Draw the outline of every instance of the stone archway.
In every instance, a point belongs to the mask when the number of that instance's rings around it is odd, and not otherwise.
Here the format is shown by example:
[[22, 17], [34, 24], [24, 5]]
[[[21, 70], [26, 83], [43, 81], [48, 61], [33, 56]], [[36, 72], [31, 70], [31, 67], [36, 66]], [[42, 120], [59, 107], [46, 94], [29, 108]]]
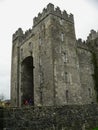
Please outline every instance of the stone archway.
[[25, 58], [22, 63], [21, 66], [22, 73], [21, 74], [21, 86], [23, 95], [22, 96], [22, 104], [24, 104], [25, 100], [26, 100], [30, 101], [28, 100], [32, 99], [32, 105], [34, 105], [34, 69], [33, 62], [33, 58], [34, 57], [30, 56], [26, 58]]

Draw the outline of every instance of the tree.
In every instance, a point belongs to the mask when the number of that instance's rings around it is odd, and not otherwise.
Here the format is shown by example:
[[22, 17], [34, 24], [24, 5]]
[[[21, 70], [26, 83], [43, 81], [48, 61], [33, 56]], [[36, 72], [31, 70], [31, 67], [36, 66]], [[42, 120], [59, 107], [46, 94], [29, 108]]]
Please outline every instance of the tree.
[[0, 101], [3, 101], [5, 98], [4, 94], [0, 94]]

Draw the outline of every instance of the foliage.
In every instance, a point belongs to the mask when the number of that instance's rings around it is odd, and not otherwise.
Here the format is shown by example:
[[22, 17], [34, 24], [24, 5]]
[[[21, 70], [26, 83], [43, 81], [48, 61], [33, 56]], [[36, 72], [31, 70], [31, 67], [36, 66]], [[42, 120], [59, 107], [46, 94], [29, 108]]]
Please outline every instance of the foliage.
[[95, 53], [93, 53], [93, 57], [94, 69], [94, 73], [93, 78], [95, 82], [95, 86], [94, 86], [96, 91], [97, 97], [97, 102], [98, 100], [98, 71], [97, 62], [97, 58]]
[[5, 98], [6, 97], [2, 94], [0, 94], [0, 101], [3, 101]]
[[97, 127], [92, 130], [98, 130], [98, 127]]

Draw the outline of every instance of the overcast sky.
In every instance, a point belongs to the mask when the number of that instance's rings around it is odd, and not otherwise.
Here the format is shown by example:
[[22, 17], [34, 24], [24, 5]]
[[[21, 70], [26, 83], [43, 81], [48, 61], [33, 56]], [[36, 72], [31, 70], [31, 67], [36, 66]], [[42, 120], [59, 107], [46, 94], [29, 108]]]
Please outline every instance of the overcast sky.
[[86, 38], [89, 33], [91, 29], [93, 29], [97, 31], [98, 27], [98, 0], [0, 0], [0, 46], [1, 44], [0, 51], [0, 94], [3, 94], [6, 98], [10, 98], [10, 81], [11, 63], [11, 56], [12, 38], [12, 34], [20, 27], [25, 31], [33, 26], [33, 18], [40, 12], [41, 12], [44, 7], [49, 3], [53, 3], [55, 6], [55, 7], [59, 6], [63, 12], [63, 10], [65, 10], [69, 13], [70, 13], [74, 14], [75, 26], [76, 33], [76, 37], [79, 38], [86, 39]]

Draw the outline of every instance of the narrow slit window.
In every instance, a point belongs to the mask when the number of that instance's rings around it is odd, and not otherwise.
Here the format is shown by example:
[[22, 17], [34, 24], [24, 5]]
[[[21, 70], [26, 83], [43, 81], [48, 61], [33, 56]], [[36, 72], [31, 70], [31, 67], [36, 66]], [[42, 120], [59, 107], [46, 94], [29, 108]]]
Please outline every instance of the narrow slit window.
[[23, 57], [23, 49], [20, 50], [20, 56], [22, 60]]
[[63, 43], [64, 39], [64, 33], [62, 31], [61, 36], [61, 40]]
[[69, 83], [72, 84], [72, 75], [73, 74], [69, 73]]
[[42, 71], [40, 73], [40, 85], [42, 85], [44, 81], [44, 75]]
[[40, 36], [39, 41], [40, 46], [42, 44], [42, 40]]
[[66, 101], [68, 104], [69, 94], [68, 90], [66, 90], [66, 91]]
[[42, 66], [42, 60], [40, 56], [39, 57], [39, 67]]
[[29, 42], [29, 48], [31, 48], [31, 42]]
[[32, 44], [33, 43], [29, 42], [29, 51], [32, 52]]
[[92, 97], [92, 93], [90, 88], [88, 88], [89, 97], [91, 98]]
[[68, 82], [68, 73], [66, 71], [65, 74], [64, 79], [67, 84]]
[[65, 76], [64, 77], [65, 83], [68, 83], [72, 84], [72, 75], [69, 73], [65, 72]]

